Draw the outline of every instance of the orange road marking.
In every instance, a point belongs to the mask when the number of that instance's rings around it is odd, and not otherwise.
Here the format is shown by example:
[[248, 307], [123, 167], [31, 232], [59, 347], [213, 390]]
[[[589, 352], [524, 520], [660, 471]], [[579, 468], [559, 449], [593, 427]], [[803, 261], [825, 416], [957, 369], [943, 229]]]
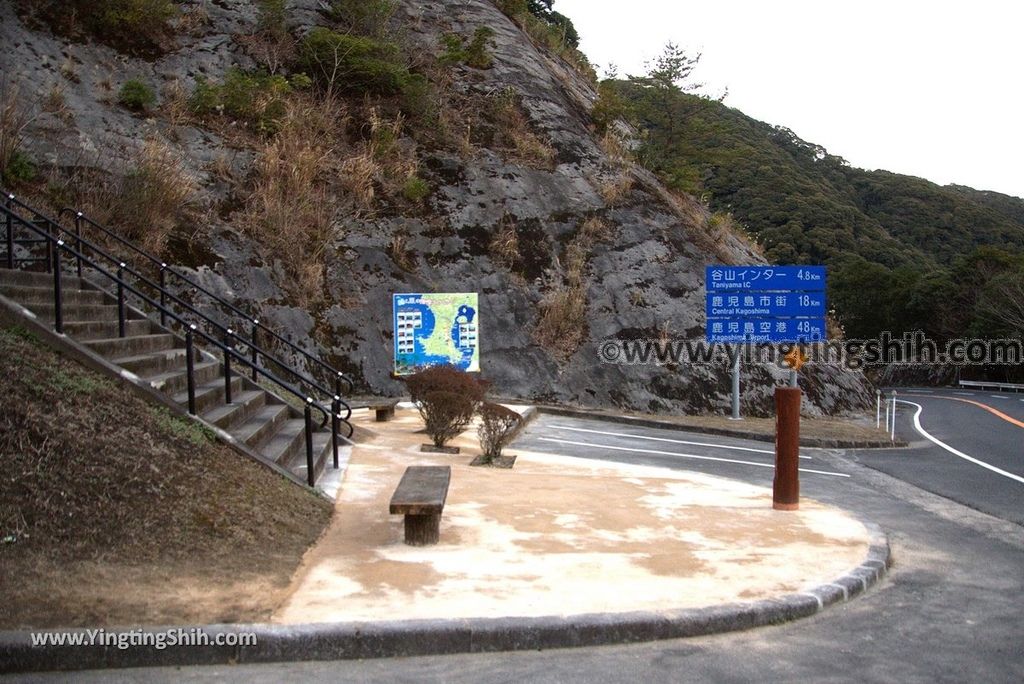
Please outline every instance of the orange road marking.
[[983, 409], [1008, 422], [1021, 428], [1024, 428], [1024, 422], [1016, 419], [994, 408], [983, 403], [971, 400], [954, 397], [948, 397], [929, 395], [922, 395], [928, 398], [941, 399], [956, 401], [971, 404]]

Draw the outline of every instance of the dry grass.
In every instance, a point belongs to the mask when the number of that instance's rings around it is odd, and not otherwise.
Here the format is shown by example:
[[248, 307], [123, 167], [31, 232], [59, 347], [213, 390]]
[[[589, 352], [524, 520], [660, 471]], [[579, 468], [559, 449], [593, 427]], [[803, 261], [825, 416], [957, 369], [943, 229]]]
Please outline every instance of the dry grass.
[[410, 139], [404, 136], [405, 120], [400, 114], [393, 119], [388, 119], [374, 106], [365, 111], [368, 130], [368, 137], [357, 145], [354, 153], [341, 163], [341, 184], [352, 201], [357, 211], [365, 215], [374, 215], [382, 198], [398, 201], [404, 197], [409, 204], [416, 204], [420, 201], [409, 193], [410, 183], [419, 177], [419, 165], [416, 146]]
[[600, 184], [598, 188], [599, 193], [607, 206], [612, 207], [621, 206], [631, 193], [634, 186], [634, 180], [632, 174], [628, 168], [621, 168], [614, 175], [604, 179]]
[[71, 120], [72, 116], [66, 102], [65, 95], [66, 88], [62, 83], [54, 82], [47, 92], [42, 101], [42, 110], [66, 122]]
[[173, 132], [180, 126], [189, 123], [192, 118], [189, 106], [189, 94], [179, 79], [173, 79], [163, 90], [160, 110]]
[[586, 269], [595, 244], [608, 238], [610, 231], [606, 222], [598, 217], [591, 217], [582, 224], [574, 239], [567, 246], [564, 258], [564, 285], [549, 293], [540, 304], [540, 315], [533, 332], [534, 340], [550, 351], [557, 358], [564, 360], [570, 357], [585, 340], [588, 330], [586, 323]]
[[[43, 203], [57, 209], [68, 206], [81, 210], [89, 217], [158, 256], [163, 254], [170, 236], [177, 226], [191, 221], [196, 208], [197, 182], [187, 167], [181, 151], [153, 134], [128, 162], [126, 174], [119, 176], [108, 175], [97, 170], [105, 165], [103, 160], [96, 159], [89, 163], [81, 159], [50, 170]], [[115, 253], [123, 250], [117, 247]]]
[[344, 107], [335, 101], [315, 102], [299, 97], [289, 102], [278, 132], [264, 144], [254, 166], [255, 179], [241, 219], [247, 229], [270, 253], [279, 258], [292, 280], [290, 290], [300, 306], [307, 306], [320, 301], [323, 295], [323, 273], [326, 248], [331, 234], [332, 206], [326, 189], [334, 151], [335, 131], [344, 127], [347, 117]]
[[492, 260], [503, 268], [510, 269], [520, 258], [519, 240], [515, 220], [507, 214], [502, 220], [496, 233], [489, 244], [489, 250]]
[[396, 233], [389, 242], [387, 248], [387, 252], [395, 264], [402, 270], [410, 273], [416, 271], [416, 262], [414, 253], [408, 248], [408, 236], [403, 233]]
[[579, 347], [585, 337], [587, 329], [585, 324], [586, 310], [586, 291], [581, 282], [572, 286], [549, 293], [540, 304], [540, 316], [533, 332], [534, 340], [552, 353], [557, 358], [564, 360], [571, 356]]
[[129, 238], [139, 242], [144, 249], [160, 255], [165, 249], [168, 237], [180, 218], [189, 213], [193, 197], [197, 189], [196, 181], [188, 171], [180, 151], [156, 137], [151, 137], [145, 143], [134, 165], [121, 180], [115, 202], [111, 210], [111, 222], [123, 227]]
[[491, 94], [487, 99], [487, 114], [496, 129], [492, 144], [513, 158], [526, 164], [538, 168], [551, 169], [557, 154], [550, 144], [538, 136], [532, 129], [529, 122], [520, 105], [520, 95], [515, 88], [509, 87]]
[[60, 74], [66, 79], [74, 83], [79, 83], [80, 79], [78, 73], [76, 63], [73, 57], [69, 52], [59, 68]]
[[763, 247], [750, 235], [744, 227], [737, 222], [730, 212], [708, 212], [701, 230], [697, 230], [697, 240], [701, 247], [714, 254], [720, 259], [727, 260], [731, 256], [726, 249], [729, 242], [737, 243], [745, 247], [752, 253], [764, 257]]

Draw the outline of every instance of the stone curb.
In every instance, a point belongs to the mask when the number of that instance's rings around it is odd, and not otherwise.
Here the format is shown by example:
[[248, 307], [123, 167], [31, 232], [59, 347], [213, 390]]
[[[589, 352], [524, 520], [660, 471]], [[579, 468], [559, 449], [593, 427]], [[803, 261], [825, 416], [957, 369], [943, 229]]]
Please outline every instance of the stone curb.
[[[757, 441], [774, 442], [774, 435], [737, 429], [690, 425], [654, 418], [632, 416], [556, 406], [542, 405], [536, 407], [540, 413], [567, 417], [589, 419], [598, 419], [603, 421], [638, 426], [749, 439]], [[801, 436], [800, 445], [805, 447], [850, 449], [869, 448], [894, 448], [908, 446], [905, 442], [898, 440], [894, 443], [882, 440], [864, 440], [814, 437]]]
[[[781, 623], [816, 614], [832, 604], [852, 599], [882, 579], [891, 563], [890, 547], [885, 533], [875, 523], [864, 523], [870, 533], [870, 545], [865, 561], [839, 578], [810, 590], [755, 602], [726, 604], [695, 609], [563, 616], [394, 621], [290, 625], [253, 624], [215, 625], [138, 629], [135, 633], [153, 635], [202, 629], [212, 641], [219, 635], [255, 634], [257, 643], [251, 646], [201, 646], [157, 648], [151, 645], [119, 649], [115, 646], [32, 646], [31, 631], [0, 631], [0, 673], [134, 667], [179, 666], [378, 658], [596, 646], [708, 635]], [[48, 630], [88, 636], [91, 629]]]

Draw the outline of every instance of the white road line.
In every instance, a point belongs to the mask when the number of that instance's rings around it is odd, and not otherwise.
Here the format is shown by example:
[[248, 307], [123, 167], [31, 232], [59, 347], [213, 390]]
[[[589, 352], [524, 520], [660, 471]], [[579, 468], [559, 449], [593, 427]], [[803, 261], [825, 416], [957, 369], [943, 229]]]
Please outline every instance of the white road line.
[[[774, 455], [774, 450], [768, 450], [737, 446], [672, 439], [649, 436], [579, 428], [561, 425], [552, 425], [551, 428], [556, 429], [565, 430], [609, 436], [623, 437], [670, 443], [690, 445], [741, 451]], [[811, 456], [800, 455], [799, 458], [810, 460]]]
[[900, 403], [904, 403], [910, 405], [915, 406], [917, 410], [914, 415], [914, 425], [916, 430], [927, 439], [943, 449], [958, 457], [980, 466], [998, 474], [1024, 484], [1024, 477], [1008, 472], [992, 465], [970, 456], [948, 445], [934, 437], [922, 428], [920, 417], [923, 411], [923, 407], [919, 404], [903, 400], [896, 400]]
[[953, 392], [953, 394], [954, 394], [962, 396], [974, 396], [974, 392]]
[[[538, 440], [569, 445], [592, 447], [611, 450], [658, 455], [663, 455], [676, 457], [746, 465], [767, 468], [774, 468], [774, 464], [769, 464], [724, 458], [655, 450], [651, 450], [572, 441], [553, 438], [540, 437]], [[798, 471], [809, 473], [842, 477], [851, 477], [847, 474], [801, 468]]]
[[998, 395], [989, 395], [990, 397], [998, 399], [1008, 399], [1009, 397]]

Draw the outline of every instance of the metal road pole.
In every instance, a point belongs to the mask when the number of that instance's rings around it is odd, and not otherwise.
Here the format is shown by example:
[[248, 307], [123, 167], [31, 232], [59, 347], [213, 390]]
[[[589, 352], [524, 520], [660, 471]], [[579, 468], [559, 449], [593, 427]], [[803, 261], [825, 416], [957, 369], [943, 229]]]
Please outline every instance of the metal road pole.
[[791, 370], [789, 380], [789, 388], [798, 388], [798, 371], [794, 370]]
[[881, 391], [876, 388], [876, 429], [880, 428], [881, 396]]
[[801, 398], [802, 394], [799, 388], [775, 387], [776, 422], [775, 476], [773, 482], [773, 508], [777, 510], [797, 510], [799, 506], [799, 471], [798, 466]]
[[892, 418], [891, 437], [891, 441], [895, 441], [896, 412], [896, 398], [897, 392], [894, 390], [892, 394]]
[[735, 354], [735, 358], [732, 371], [732, 411], [731, 420], [741, 420], [740, 409], [740, 351], [738, 346], [734, 346]]

